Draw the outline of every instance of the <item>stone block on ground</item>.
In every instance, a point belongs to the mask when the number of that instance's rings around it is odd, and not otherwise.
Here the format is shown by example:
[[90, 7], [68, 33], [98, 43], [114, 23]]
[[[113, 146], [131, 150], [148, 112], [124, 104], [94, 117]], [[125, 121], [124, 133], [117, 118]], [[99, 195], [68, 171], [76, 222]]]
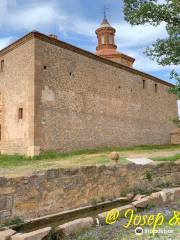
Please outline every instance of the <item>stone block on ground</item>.
[[151, 194], [149, 198], [150, 198], [151, 205], [152, 204], [157, 205], [161, 205], [163, 202], [163, 198], [161, 192], [160, 190], [160, 192], [156, 192]]
[[48, 235], [51, 230], [51, 227], [46, 227], [48, 228], [45, 228], [35, 231], [27, 233], [22, 233], [24, 234], [20, 233], [16, 234], [10, 238], [12, 239], [10, 240], [41, 240]]
[[9, 230], [0, 231], [0, 240], [9, 240], [12, 238], [9, 238], [17, 232], [11, 229], [7, 229]]
[[[130, 204], [120, 207], [116, 208], [116, 211], [120, 211], [118, 212], [120, 213], [118, 218], [123, 217], [124, 217], [124, 213], [128, 210], [131, 209], [136, 211], [136, 207]], [[112, 210], [105, 212], [104, 212], [100, 214], [98, 214], [98, 217], [97, 215], [99, 221], [101, 224], [105, 224], [106, 223], [106, 219], [108, 215], [108, 213]]]
[[134, 194], [132, 193], [128, 193], [127, 195], [126, 193], [126, 198], [127, 196], [128, 200], [132, 200], [134, 196]]
[[137, 194], [133, 199], [133, 201], [138, 201], [147, 196], [145, 195]]
[[180, 199], [180, 189], [179, 187], [177, 188], [169, 188], [171, 189], [167, 188], [162, 190], [161, 193], [163, 200], [163, 202], [169, 202]]
[[137, 208], [146, 208], [150, 203], [150, 198], [149, 197], [145, 197], [141, 199], [136, 201], [132, 202], [132, 205], [136, 207]]
[[85, 229], [92, 227], [94, 225], [94, 221], [92, 217], [88, 217], [86, 218], [76, 219], [76, 220], [66, 223], [62, 225], [58, 226], [57, 231], [62, 235], [67, 236], [73, 234], [82, 230]]

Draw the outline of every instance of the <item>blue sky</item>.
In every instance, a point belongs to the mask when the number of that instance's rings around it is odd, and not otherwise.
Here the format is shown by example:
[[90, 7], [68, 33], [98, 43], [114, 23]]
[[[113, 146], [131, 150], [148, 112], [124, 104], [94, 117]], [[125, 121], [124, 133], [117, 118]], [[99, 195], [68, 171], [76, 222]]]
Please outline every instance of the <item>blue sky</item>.
[[0, 0], [0, 49], [6, 46], [20, 37], [35, 29], [43, 33], [48, 34], [52, 33], [58, 35], [59, 39], [84, 49], [94, 52], [97, 44], [97, 39], [95, 34], [95, 30], [101, 23], [103, 16], [103, 8], [105, 4], [108, 9], [107, 15], [110, 23], [117, 29], [116, 37], [116, 41], [119, 51], [136, 58], [134, 68], [141, 70], [164, 80], [169, 81], [169, 74], [172, 67], [163, 67], [152, 61], [142, 54], [143, 50], [158, 38], [164, 38], [167, 36], [164, 24], [162, 24], [156, 28], [151, 26], [136, 26], [132, 27], [123, 20], [123, 1], [111, 0], [98, 0], [94, 1], [86, 0]]

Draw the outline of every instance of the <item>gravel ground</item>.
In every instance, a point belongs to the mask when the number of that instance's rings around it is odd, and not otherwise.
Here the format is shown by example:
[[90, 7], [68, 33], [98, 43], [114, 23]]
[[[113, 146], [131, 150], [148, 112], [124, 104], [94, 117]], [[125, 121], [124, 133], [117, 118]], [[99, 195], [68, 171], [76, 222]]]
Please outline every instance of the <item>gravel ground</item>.
[[178, 202], [163, 206], [159, 207], [153, 207], [137, 213], [139, 215], [146, 215], [162, 213], [165, 218], [165, 221], [162, 226], [157, 228], [157, 230], [166, 231], [166, 233], [158, 233], [153, 236], [151, 233], [144, 232], [153, 229], [150, 227], [143, 227], [144, 233], [142, 233], [144, 234], [139, 236], [135, 234], [135, 227], [130, 227], [132, 228], [127, 229], [122, 226], [128, 222], [127, 219], [121, 219], [114, 224], [112, 225], [106, 225], [92, 228], [88, 230], [83, 232], [79, 235], [75, 237], [70, 238], [67, 240], [128, 240], [132, 239], [137, 240], [171, 240], [179, 240], [180, 238], [180, 217], [179, 220], [179, 226], [177, 225], [173, 226], [169, 226], [168, 223], [169, 219], [171, 219], [174, 214], [174, 211], [179, 211], [180, 207], [180, 201]]

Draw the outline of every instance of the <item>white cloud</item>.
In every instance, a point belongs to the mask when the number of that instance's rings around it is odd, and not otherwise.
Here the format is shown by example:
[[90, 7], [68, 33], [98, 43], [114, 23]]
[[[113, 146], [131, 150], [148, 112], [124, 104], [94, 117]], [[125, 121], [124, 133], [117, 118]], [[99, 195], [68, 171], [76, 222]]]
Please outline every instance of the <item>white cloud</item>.
[[120, 51], [130, 56], [135, 58], [136, 59], [134, 64], [134, 68], [135, 68], [142, 71], [149, 72], [164, 70], [168, 70], [177, 69], [179, 68], [176, 66], [162, 66], [157, 64], [157, 62], [153, 61], [148, 57], [143, 54], [143, 48], [134, 48], [130, 50], [128, 49], [123, 49], [123, 51]]
[[150, 25], [146, 25], [132, 26], [129, 24], [125, 22], [122, 22], [122, 23], [114, 25], [117, 31], [116, 35], [116, 39], [119, 47], [130, 47], [143, 46], [151, 44], [153, 42], [158, 38], [163, 38], [167, 37], [167, 33], [165, 28], [165, 24], [163, 23], [160, 25], [156, 27]]
[[[48, 27], [49, 24], [55, 25], [55, 24], [59, 25], [59, 29], [62, 34], [67, 37], [69, 33], [81, 34], [92, 39], [96, 39], [95, 31], [100, 23], [92, 20], [88, 20], [79, 16], [75, 14], [74, 15], [69, 13], [67, 7], [65, 10], [61, 7], [58, 8], [56, 0], [42, 3], [37, 1], [37, 2], [30, 5], [26, 5], [21, 7], [17, 4], [16, 0], [0, 0], [0, 27], [7, 27], [14, 30], [19, 29], [24, 29], [29, 31], [36, 28], [40, 30], [42, 26]], [[149, 26], [151, 25], [141, 26], [133, 26], [123, 21], [118, 23], [111, 23], [116, 29], [116, 41], [120, 49], [121, 48], [143, 46], [150, 44], [158, 38], [166, 37], [167, 36], [164, 23], [157, 27]]]
[[55, 7], [51, 2], [47, 3], [40, 3], [32, 4], [31, 7], [27, 6], [25, 7], [21, 7], [17, 5], [15, 0], [1, 0], [0, 5], [0, 27], [8, 27], [8, 29], [17, 30], [15, 29], [20, 29], [31, 30], [35, 28], [40, 28], [43, 26], [47, 27], [49, 24], [53, 24], [59, 21], [63, 21], [68, 17], [62, 12], [64, 11], [57, 11]]
[[0, 51], [2, 49], [11, 43], [13, 38], [11, 37], [7, 37], [9, 38], [1, 38], [0, 41]]
[[[92, 21], [88, 21], [84, 19], [78, 18], [77, 16], [73, 16], [71, 17], [67, 17], [65, 21], [59, 24], [59, 28], [61, 32], [67, 36], [69, 31], [77, 34], [79, 34], [90, 37], [95, 37], [95, 29], [97, 28], [98, 24], [98, 23]], [[71, 20], [74, 19], [76, 20]]]
[[46, 5], [47, 6], [37, 6], [33, 7], [33, 8], [18, 12], [14, 12], [14, 14], [10, 16], [9, 24], [13, 24], [12, 23], [14, 20], [16, 22], [16, 26], [26, 29], [30, 29], [35, 28], [38, 26], [49, 24], [56, 20], [57, 16], [58, 17], [54, 9], [50, 6]]
[[[116, 23], [111, 25], [116, 28], [116, 42], [118, 46], [119, 51], [124, 53], [137, 59], [135, 62], [134, 67], [142, 71], [149, 72], [161, 70], [168, 70], [172, 68], [168, 67], [163, 67], [159, 65], [154, 61], [151, 60], [143, 54], [143, 49], [149, 45], [158, 38], [163, 38], [167, 36], [164, 23], [157, 27], [154, 27], [149, 25], [143, 26], [132, 26], [126, 22], [122, 22], [118, 24]], [[68, 38], [68, 34], [69, 32], [81, 34], [87, 37], [96, 45], [97, 40], [96, 39], [95, 31], [99, 24], [99, 23], [78, 18], [77, 16], [72, 16], [71, 18], [67, 18], [64, 23], [59, 25], [60, 32]], [[92, 46], [87, 46], [86, 49], [92, 49]], [[76, 21], [72, 21], [73, 18]], [[94, 48], [95, 50], [95, 45]]]
[[163, 4], [167, 2], [167, 0], [157, 0], [158, 5], [159, 4]]
[[[15, 0], [0, 0], [0, 27], [15, 31], [24, 29], [30, 31], [36, 29], [41, 31], [44, 26], [47, 32], [47, 28], [55, 25], [59, 26], [60, 35], [64, 35], [68, 42], [73, 42], [76, 37], [76, 43], [78, 40], [77, 34], [82, 35], [81, 44], [84, 47], [90, 50], [95, 49], [97, 42], [95, 32], [100, 23], [94, 20], [88, 20], [84, 17], [74, 14], [70, 14], [67, 7], [57, 7], [57, 0], [38, 2], [32, 1], [32, 4], [26, 4], [20, 7]], [[133, 26], [123, 21], [111, 23], [112, 26], [116, 28], [116, 42], [120, 51], [126, 54], [136, 58], [134, 67], [145, 72], [150, 72], [162, 70], [169, 70], [170, 67], [163, 68], [155, 62], [142, 54], [144, 48], [151, 45], [157, 38], [165, 38], [167, 35], [164, 23], [157, 27], [149, 26], [151, 25]], [[11, 42], [12, 38], [0, 39], [0, 48], [3, 48]], [[85, 44], [82, 44], [83, 38], [87, 40]], [[71, 38], [67, 39], [69, 35]]]

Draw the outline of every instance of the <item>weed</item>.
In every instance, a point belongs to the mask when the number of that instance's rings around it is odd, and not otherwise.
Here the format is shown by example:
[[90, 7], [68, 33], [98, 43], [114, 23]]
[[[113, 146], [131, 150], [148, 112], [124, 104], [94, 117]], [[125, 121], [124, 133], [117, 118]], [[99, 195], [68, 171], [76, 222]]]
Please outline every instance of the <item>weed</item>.
[[145, 176], [145, 177], [148, 181], [152, 181], [152, 172], [148, 171], [146, 171]]
[[96, 206], [98, 202], [99, 201], [95, 198], [94, 197], [91, 201], [91, 205], [94, 206]]
[[20, 217], [16, 216], [13, 218], [12, 218], [4, 223], [4, 226], [8, 226], [15, 225], [23, 224], [24, 222]]

